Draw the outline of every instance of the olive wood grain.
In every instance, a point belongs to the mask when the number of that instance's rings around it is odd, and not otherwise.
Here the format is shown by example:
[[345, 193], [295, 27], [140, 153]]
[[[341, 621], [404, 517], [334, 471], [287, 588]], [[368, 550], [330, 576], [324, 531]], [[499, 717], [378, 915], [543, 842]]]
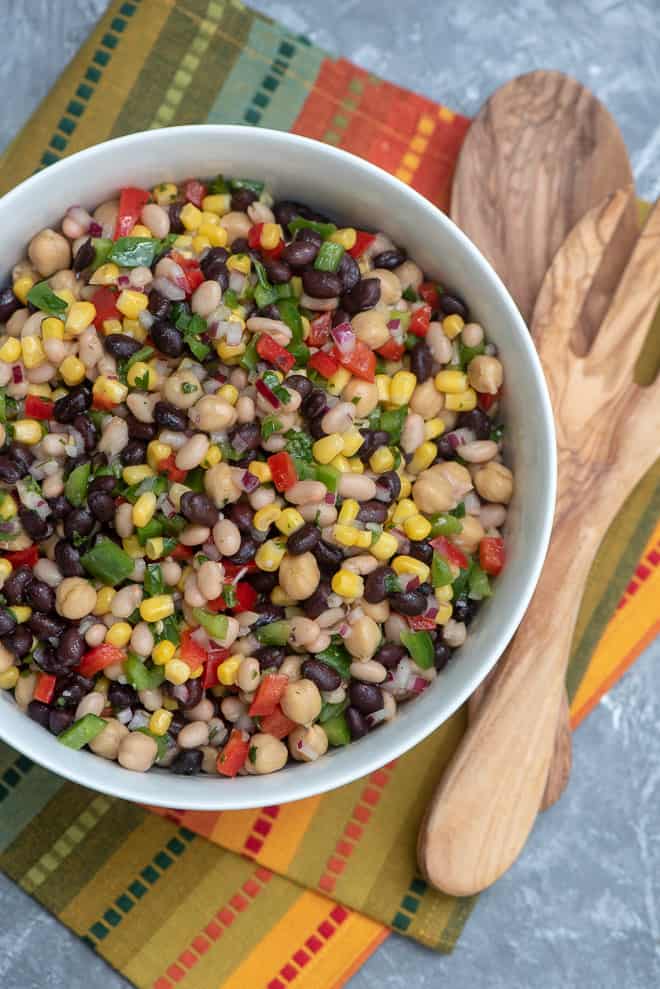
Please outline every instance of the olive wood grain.
[[[544, 569], [528, 611], [476, 715], [444, 775], [428, 809], [419, 834], [418, 861], [423, 873], [433, 885], [452, 895], [472, 895], [490, 885], [508, 869], [522, 849], [536, 818], [554, 748], [556, 727], [574, 627], [585, 582], [598, 544], [630, 491], [657, 458], [660, 427], [660, 379], [646, 389], [633, 381], [634, 364], [660, 299], [660, 206], [656, 205], [635, 246], [593, 346], [585, 357], [576, 356], [572, 347], [576, 314], [581, 310], [607, 248], [632, 197], [632, 190], [622, 190], [588, 213], [570, 234], [546, 275], [534, 313], [533, 328], [548, 381], [557, 427], [559, 479], [554, 531]], [[632, 413], [642, 427], [632, 434], [628, 423]]]
[[[541, 70], [518, 77], [495, 91], [474, 120], [461, 149], [452, 189], [451, 216], [494, 265], [528, 322], [543, 278], [558, 247], [583, 214], [602, 201], [605, 196], [632, 183], [631, 167], [621, 133], [606, 108], [580, 83], [558, 72]], [[619, 218], [618, 226], [582, 306], [573, 342], [576, 353], [584, 355], [603, 318], [639, 231], [636, 205], [631, 198]], [[568, 697], [564, 698], [560, 708], [555, 749], [540, 809], [546, 809], [560, 797], [570, 777], [572, 750]], [[472, 720], [488, 688], [498, 674], [497, 667], [469, 700], [468, 713]]]

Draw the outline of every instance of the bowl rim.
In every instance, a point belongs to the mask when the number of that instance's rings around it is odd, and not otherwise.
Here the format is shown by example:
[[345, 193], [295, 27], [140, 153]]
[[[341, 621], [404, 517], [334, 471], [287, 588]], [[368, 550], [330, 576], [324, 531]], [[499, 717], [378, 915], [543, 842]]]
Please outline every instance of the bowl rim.
[[[359, 780], [412, 749], [451, 718], [493, 668], [521, 622], [539, 580], [553, 526], [557, 477], [556, 441], [553, 411], [541, 363], [529, 332], [516, 305], [499, 276], [478, 249], [447, 215], [413, 188], [371, 162], [342, 149], [285, 131], [228, 124], [191, 124], [137, 132], [104, 141], [73, 154], [23, 180], [0, 199], [0, 210], [8, 208], [29, 189], [37, 193], [41, 186], [56, 176], [115, 150], [127, 151], [133, 145], [172, 139], [174, 134], [184, 139], [210, 133], [226, 139], [278, 142], [312, 150], [328, 159], [362, 171], [381, 184], [385, 194], [388, 188], [434, 215], [434, 219], [465, 253], [469, 254], [481, 281], [504, 302], [519, 345], [524, 352], [538, 399], [539, 428], [545, 448], [548, 483], [537, 513], [541, 523], [532, 550], [527, 549], [527, 582], [514, 607], [491, 629], [487, 665], [467, 678], [447, 709], [441, 705], [442, 715], [413, 721], [407, 734], [399, 740], [394, 737], [384, 746], [360, 753], [358, 774], [352, 770], [352, 760], [346, 759], [328, 776], [314, 776], [315, 763], [300, 764], [287, 782], [288, 795], [278, 794], [278, 773], [260, 777], [254, 796], [242, 795], [241, 779], [256, 780], [254, 776], [221, 782], [213, 777], [206, 778], [217, 787], [217, 797], [209, 795], [209, 787], [195, 787], [196, 778], [177, 777], [166, 771], [118, 777], [117, 781], [96, 783], [91, 761], [101, 759], [89, 752], [75, 753], [57, 748], [55, 739], [48, 739], [50, 745], [41, 745], [37, 734], [24, 738], [19, 726], [27, 716], [10, 702], [0, 717], [0, 739], [41, 766], [70, 781], [121, 799], [158, 806], [212, 811], [247, 809], [314, 797]], [[11, 736], [14, 725], [18, 727], [18, 738]]]

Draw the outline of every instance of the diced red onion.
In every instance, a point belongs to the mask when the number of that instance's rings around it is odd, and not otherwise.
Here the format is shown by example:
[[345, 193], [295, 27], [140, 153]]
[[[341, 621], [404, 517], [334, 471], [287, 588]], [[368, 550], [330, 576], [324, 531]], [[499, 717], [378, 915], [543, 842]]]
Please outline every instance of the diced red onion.
[[406, 688], [416, 694], [420, 694], [422, 692], [429, 686], [429, 682], [423, 678], [415, 675], [410, 678]]
[[0, 522], [0, 533], [7, 534], [11, 534], [17, 531], [18, 525], [16, 521], [11, 520], [3, 522]]
[[129, 731], [134, 731], [147, 726], [149, 722], [149, 716], [145, 711], [137, 710], [128, 724]]
[[370, 713], [366, 717], [369, 727], [373, 727], [384, 720], [386, 716], [385, 709], [381, 708], [375, 712]]
[[405, 690], [409, 681], [411, 672], [411, 665], [408, 658], [404, 657], [399, 661], [392, 677], [391, 681], [387, 680], [383, 685], [383, 689], [388, 690], [388, 692], [397, 692]]
[[476, 438], [475, 434], [472, 430], [465, 427], [461, 427], [447, 433], [445, 437], [449, 442], [455, 451], [459, 446], [473, 442]]
[[169, 499], [166, 494], [162, 494], [158, 499], [157, 503], [160, 511], [168, 518], [171, 518], [177, 514], [175, 507]]
[[202, 387], [205, 393], [208, 394], [214, 393], [217, 389], [218, 385], [216, 380], [212, 378], [207, 378], [203, 383]]
[[351, 325], [349, 322], [343, 322], [332, 328], [330, 332], [333, 339], [338, 348], [343, 355], [348, 355], [354, 351], [356, 344], [356, 337]]
[[411, 580], [407, 584], [406, 590], [414, 590], [420, 586], [420, 581], [419, 577], [415, 575], [411, 575]]
[[258, 487], [260, 482], [256, 475], [246, 469], [241, 478], [241, 486], [246, 493], [251, 493]]
[[350, 630], [348, 623], [344, 623], [339, 627], [338, 634], [344, 639], [348, 634]]
[[238, 271], [232, 270], [229, 277], [229, 289], [235, 292], [240, 297], [241, 294], [246, 282], [246, 276], [242, 273]]
[[324, 502], [329, 505], [334, 505], [336, 501], [336, 495], [331, 492], [327, 492], [324, 498]]
[[276, 409], [280, 407], [280, 401], [270, 388], [264, 383], [262, 379], [257, 379], [256, 383], [256, 388], [259, 393], [272, 407]]
[[467, 514], [476, 516], [480, 514], [481, 507], [481, 503], [479, 498], [475, 491], [470, 491], [464, 496], [463, 501], [465, 508]]
[[310, 761], [314, 761], [319, 758], [319, 753], [312, 747], [306, 744], [302, 738], [297, 742], [297, 748], [299, 752], [303, 755]]
[[13, 383], [18, 384], [22, 383], [24, 379], [24, 375], [23, 368], [21, 364], [13, 364], [12, 367], [12, 377]]
[[40, 493], [31, 490], [23, 480], [19, 480], [16, 484], [16, 488], [21, 502], [26, 508], [33, 510], [38, 514], [41, 519], [45, 519], [51, 512], [51, 508]]
[[173, 686], [171, 691], [174, 698], [180, 701], [186, 702], [188, 698], [188, 689], [184, 684]]
[[180, 301], [186, 298], [185, 290], [166, 278], [162, 277], [157, 277], [153, 283], [153, 289], [165, 298], [171, 301]]
[[140, 323], [145, 329], [149, 330], [153, 324], [155, 320], [154, 315], [147, 309], [140, 311], [138, 318]]
[[226, 336], [227, 343], [231, 346], [237, 346], [241, 341], [243, 331], [241, 325], [235, 321], [229, 321]]
[[389, 330], [394, 331], [399, 329], [401, 323], [401, 319], [393, 319], [388, 321], [387, 326]]
[[119, 722], [124, 725], [128, 725], [131, 720], [133, 716], [131, 708], [123, 708], [117, 712], [116, 717]]
[[79, 205], [74, 205], [69, 208], [66, 215], [69, 217], [83, 229], [83, 232], [91, 231], [91, 227], [94, 221], [88, 212], [84, 208]]
[[90, 222], [88, 233], [93, 237], [97, 238], [102, 236], [103, 228], [99, 223], [94, 220], [92, 220], [91, 224]]
[[123, 275], [118, 275], [117, 282], [118, 287], [123, 288], [128, 288], [130, 285], [130, 276], [121, 274]]

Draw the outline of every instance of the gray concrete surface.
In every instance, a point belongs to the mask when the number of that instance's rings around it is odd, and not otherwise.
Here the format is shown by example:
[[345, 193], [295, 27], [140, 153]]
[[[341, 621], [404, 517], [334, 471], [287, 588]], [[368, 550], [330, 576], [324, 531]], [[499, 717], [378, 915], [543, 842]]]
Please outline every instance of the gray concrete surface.
[[[428, 989], [442, 985], [488, 989], [651, 989], [660, 985], [660, 833], [657, 809], [660, 802], [660, 643], [653, 645], [576, 734], [574, 778], [562, 802], [541, 819], [520, 861], [479, 903], [453, 956], [441, 958], [400, 937], [391, 937], [350, 982], [351, 989]], [[307, 0], [253, 0], [256, 7], [327, 48], [343, 54], [375, 72], [471, 114], [494, 87], [514, 75], [537, 67], [555, 67], [578, 76], [609, 104], [628, 142], [640, 192], [649, 197], [660, 194], [659, 62], [660, 10], [657, 0], [502, 0], [466, 0], [461, 4], [422, 0], [412, 3], [390, 0]], [[0, 0], [3, 30], [0, 42], [0, 82], [5, 98], [0, 126], [0, 146], [4, 146], [45, 94], [106, 5], [104, 0]], [[129, 985], [16, 887], [0, 876], [0, 985], [5, 989], [127, 989]]]

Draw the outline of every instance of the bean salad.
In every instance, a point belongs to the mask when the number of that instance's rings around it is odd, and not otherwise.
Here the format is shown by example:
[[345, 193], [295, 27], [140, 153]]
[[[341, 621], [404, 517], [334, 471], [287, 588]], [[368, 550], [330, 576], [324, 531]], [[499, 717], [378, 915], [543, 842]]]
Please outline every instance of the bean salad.
[[73, 750], [85, 748], [134, 772], [161, 766], [179, 774], [262, 774], [280, 770], [290, 759], [309, 762], [395, 718], [398, 705], [424, 691], [465, 641], [470, 623], [505, 563], [503, 531], [514, 480], [502, 457], [503, 426], [497, 420], [504, 368], [463, 298], [423, 272], [385, 233], [338, 225], [306, 204], [275, 200], [259, 180], [218, 178], [127, 188], [92, 211], [70, 206], [57, 229], [43, 229], [33, 237], [0, 300], [0, 685], [29, 716]]

